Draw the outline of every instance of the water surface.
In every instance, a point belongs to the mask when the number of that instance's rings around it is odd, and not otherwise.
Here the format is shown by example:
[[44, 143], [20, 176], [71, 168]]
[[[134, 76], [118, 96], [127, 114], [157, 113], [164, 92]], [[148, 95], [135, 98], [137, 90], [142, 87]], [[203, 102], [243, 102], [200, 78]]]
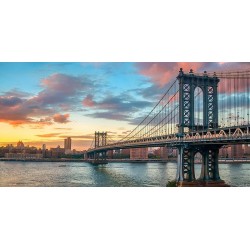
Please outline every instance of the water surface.
[[[10, 187], [11, 186], [23, 186], [27, 187], [31, 186], [48, 187], [76, 187], [92, 186], [103, 187], [164, 187], [169, 180], [174, 180], [176, 173], [176, 163], [172, 162], [164, 163], [112, 163], [102, 166], [94, 166], [88, 163], [72, 162], [0, 162], [0, 186]], [[230, 186], [250, 186], [250, 164], [242, 164], [220, 164], [220, 173], [221, 179], [225, 180]], [[199, 176], [201, 167], [200, 163], [195, 165], [196, 176]]]

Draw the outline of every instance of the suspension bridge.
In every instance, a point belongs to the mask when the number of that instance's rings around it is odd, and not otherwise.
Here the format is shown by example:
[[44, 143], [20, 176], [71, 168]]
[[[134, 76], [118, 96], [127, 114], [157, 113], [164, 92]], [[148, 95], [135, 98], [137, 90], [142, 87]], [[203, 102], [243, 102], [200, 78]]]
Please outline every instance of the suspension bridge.
[[[168, 89], [159, 101], [142, 121], [128, 134], [118, 141], [114, 142], [108, 140], [107, 132], [95, 132], [94, 141], [94, 146], [87, 151], [85, 157], [97, 164], [107, 162], [107, 154], [108, 150], [150, 147], [170, 147], [178, 149], [178, 158], [176, 180], [179, 186], [201, 185], [205, 186], [224, 185], [220, 178], [218, 161], [219, 155], [219, 149], [223, 146], [237, 144], [250, 144], [250, 119], [249, 115], [250, 105], [250, 70], [240, 71], [234, 71], [194, 73], [192, 69], [186, 73], [181, 68], [176, 78], [170, 85]], [[195, 175], [194, 164], [195, 156], [198, 152], [202, 155], [202, 164], [201, 173], [198, 179]]]

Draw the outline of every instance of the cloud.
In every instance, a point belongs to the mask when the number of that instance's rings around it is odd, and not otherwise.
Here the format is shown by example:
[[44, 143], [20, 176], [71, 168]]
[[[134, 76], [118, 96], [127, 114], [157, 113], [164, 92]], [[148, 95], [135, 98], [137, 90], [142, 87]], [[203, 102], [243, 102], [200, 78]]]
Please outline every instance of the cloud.
[[201, 68], [204, 64], [205, 63], [191, 62], [139, 62], [141, 63], [136, 63], [136, 65], [138, 69], [139, 74], [140, 74], [149, 78], [155, 84], [160, 87], [162, 87], [168, 84], [170, 80], [174, 79], [178, 74], [180, 68], [184, 68], [187, 72], [188, 71], [192, 68], [195, 72], [196, 71]]
[[67, 119], [70, 117], [70, 114], [55, 114], [53, 117], [54, 122], [61, 123], [66, 123], [71, 122]]
[[89, 109], [91, 112], [90, 114], [86, 114], [86, 116], [97, 118], [102, 118], [106, 119], [117, 120], [130, 121], [133, 116], [134, 116], [136, 112], [140, 111], [142, 109], [147, 108], [152, 106], [152, 103], [148, 101], [141, 100], [137, 100], [129, 95], [125, 93], [123, 93], [120, 95], [115, 96], [110, 94], [102, 99], [103, 100], [95, 101], [93, 95], [90, 95], [85, 98], [82, 103], [84, 106], [88, 105]]
[[88, 107], [94, 107], [96, 104], [97, 103], [93, 101], [93, 95], [90, 94], [88, 95], [84, 98], [82, 102], [83, 106]]
[[77, 77], [64, 74], [55, 74], [43, 79], [41, 85], [44, 89], [36, 96], [32, 98], [31, 102], [36, 103], [43, 106], [47, 106], [57, 104], [68, 104], [72, 107], [72, 104], [76, 103], [78, 97], [82, 95], [84, 91], [88, 90], [93, 87], [94, 83], [86, 77], [80, 76], [82, 77]]
[[2, 93], [7, 96], [11, 96], [20, 97], [20, 98], [32, 96], [32, 94], [27, 92], [22, 91], [17, 88], [15, 88], [8, 91]]
[[102, 110], [107, 110], [112, 111], [110, 110], [121, 112], [132, 112], [142, 108], [147, 107], [152, 105], [152, 103], [148, 101], [137, 100], [134, 98], [130, 96], [123, 93], [123, 94], [115, 96], [113, 95], [109, 95], [107, 96], [103, 99], [99, 101], [98, 102], [93, 100], [93, 96], [88, 96], [89, 101], [94, 105], [90, 106], [95, 109]]
[[85, 135], [75, 135], [77, 136], [71, 135], [62, 135], [58, 137], [63, 138], [70, 137], [72, 139], [84, 139], [89, 140], [94, 138], [94, 134], [89, 134]]
[[17, 105], [22, 103], [22, 99], [18, 97], [12, 96], [0, 96], [0, 105], [3, 106], [8, 107], [12, 107], [17, 106]]
[[204, 70], [212, 72], [215, 71], [217, 72], [229, 70], [242, 70], [250, 68], [250, 63], [246, 62], [239, 63], [237, 62], [226, 62], [222, 63], [218, 62], [140, 62], [135, 64], [138, 70], [138, 73], [150, 79], [152, 83], [158, 86], [158, 87], [162, 87], [169, 84], [170, 81], [174, 79], [178, 74], [180, 68], [183, 68], [184, 72], [188, 73], [191, 68], [196, 72], [203, 72]]
[[49, 134], [44, 134], [36, 135], [36, 136], [44, 138], [56, 137], [61, 134], [59, 133], [51, 133]]
[[115, 114], [108, 111], [104, 112], [97, 112], [90, 114], [87, 115], [87, 116], [95, 118], [100, 118], [113, 120], [117, 120], [120, 121], [118, 120], [128, 121], [130, 120], [130, 116], [125, 114]]
[[72, 128], [61, 128], [57, 127], [59, 128], [55, 128], [53, 129], [60, 130], [72, 130]]
[[32, 125], [35, 128], [53, 124], [53, 122], [62, 123], [68, 123], [69, 114], [61, 115], [60, 112], [69, 112], [75, 110], [80, 103], [83, 96], [87, 95], [88, 91], [95, 87], [94, 82], [83, 76], [72, 76], [64, 74], [53, 74], [46, 78], [42, 79], [41, 84], [42, 90], [33, 96], [25, 92], [14, 89], [7, 92], [3, 92], [0, 96], [0, 122], [4, 122], [16, 126], [24, 124]]

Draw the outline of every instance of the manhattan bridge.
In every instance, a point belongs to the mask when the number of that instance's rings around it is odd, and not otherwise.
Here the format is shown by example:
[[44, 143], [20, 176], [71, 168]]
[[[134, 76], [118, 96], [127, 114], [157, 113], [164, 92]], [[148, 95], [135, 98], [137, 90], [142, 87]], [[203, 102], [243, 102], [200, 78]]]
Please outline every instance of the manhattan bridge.
[[[250, 70], [240, 71], [209, 72], [195, 73], [192, 69], [187, 73], [181, 68], [175, 80], [170, 84], [168, 89], [159, 101], [142, 121], [128, 134], [120, 140], [115, 142], [108, 140], [107, 132], [95, 132], [94, 142], [94, 146], [87, 151], [85, 156], [87, 159], [96, 163], [102, 163], [107, 162], [106, 154], [109, 150], [135, 148], [150, 147], [169, 147], [178, 149], [178, 158], [176, 180], [179, 186], [185, 186], [195, 185], [199, 182], [206, 186], [219, 184], [224, 182], [220, 179], [218, 162], [219, 156], [219, 149], [225, 145], [242, 144], [250, 144]], [[202, 166], [200, 176], [196, 177], [194, 167], [194, 161], [196, 153], [200, 153], [202, 157]]]

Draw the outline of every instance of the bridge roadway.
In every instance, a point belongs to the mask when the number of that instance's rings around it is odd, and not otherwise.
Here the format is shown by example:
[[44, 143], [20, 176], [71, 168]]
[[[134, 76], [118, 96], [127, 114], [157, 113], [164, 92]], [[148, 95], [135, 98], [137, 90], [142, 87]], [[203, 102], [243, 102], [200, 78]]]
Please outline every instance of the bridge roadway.
[[105, 146], [101, 146], [97, 148], [89, 149], [87, 152], [87, 154], [103, 152], [105, 151], [119, 149], [137, 148], [148, 147], [161, 147], [165, 146], [174, 148], [184, 143], [188, 145], [194, 145], [198, 146], [207, 145], [218, 145], [243, 144], [250, 144], [250, 125], [238, 125], [240, 126], [227, 127], [215, 129], [202, 130], [184, 133], [183, 135], [177, 134], [179, 133], [168, 135], [161, 135], [152, 137], [136, 139], [132, 140], [125, 141], [121, 141], [117, 143], [109, 144]]

